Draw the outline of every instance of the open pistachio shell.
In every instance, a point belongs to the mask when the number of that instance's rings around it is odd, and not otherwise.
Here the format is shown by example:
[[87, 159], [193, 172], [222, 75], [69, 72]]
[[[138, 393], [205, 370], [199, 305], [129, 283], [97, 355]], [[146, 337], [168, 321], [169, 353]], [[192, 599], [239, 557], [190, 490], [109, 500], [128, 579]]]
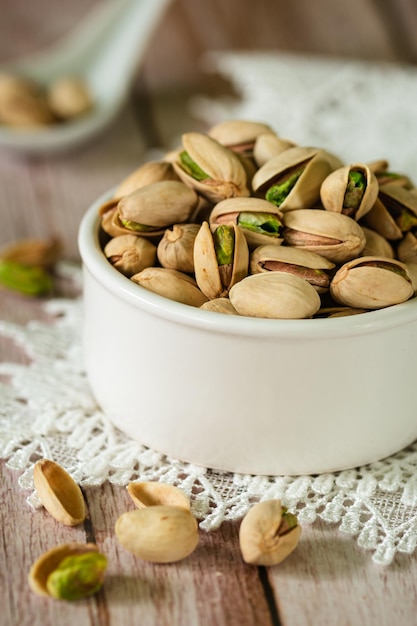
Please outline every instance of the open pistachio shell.
[[267, 199], [271, 188], [283, 185], [293, 177], [297, 177], [295, 181], [284, 197], [279, 200], [278, 206], [283, 212], [292, 210], [310, 208], [320, 200], [320, 188], [323, 181], [335, 168], [342, 165], [334, 156], [321, 149], [297, 146], [287, 149], [273, 157], [258, 169], [252, 180], [253, 190], [264, 195]]
[[256, 139], [260, 134], [271, 133], [273, 132], [270, 126], [264, 123], [245, 120], [228, 120], [219, 123], [209, 129], [208, 135], [216, 140], [223, 145], [239, 153], [252, 153]]
[[380, 185], [379, 197], [398, 226], [403, 234], [404, 233], [417, 228], [417, 195], [404, 187], [393, 184]]
[[274, 272], [254, 274], [245, 278], [231, 288], [229, 295], [232, 304], [240, 315], [261, 318], [284, 319], [300, 319], [312, 317], [320, 308], [320, 298], [316, 290], [308, 282], [297, 276], [284, 272]]
[[294, 142], [280, 137], [274, 133], [265, 133], [258, 135], [253, 150], [253, 157], [259, 169], [262, 166], [269, 160], [289, 148], [295, 147]]
[[204, 222], [201, 226], [194, 243], [194, 268], [196, 281], [201, 290], [209, 299], [213, 299], [226, 296], [233, 285], [247, 275], [249, 262], [249, 252], [246, 240], [240, 229], [235, 225], [229, 225], [233, 228], [234, 238], [234, 244], [231, 263], [231, 267], [228, 269], [227, 276], [222, 270], [217, 257], [213, 235], [208, 223]]
[[[272, 243], [279, 246], [282, 242], [282, 220], [283, 214], [275, 205], [263, 199], [251, 197], [245, 198], [232, 198], [226, 199], [216, 204], [210, 214], [209, 222], [212, 229], [216, 228], [220, 223], [226, 223], [237, 224], [244, 234], [249, 247], [252, 248], [263, 244]], [[247, 220], [245, 217], [252, 215], [259, 216], [260, 220]], [[268, 216], [271, 216], [276, 225], [274, 226]], [[252, 225], [250, 221], [254, 222]]]
[[397, 247], [397, 255], [399, 260], [405, 263], [410, 262], [417, 263], [417, 239], [415, 235], [411, 231], [405, 234], [405, 235]]
[[317, 253], [335, 263], [343, 263], [358, 256], [364, 248], [366, 240], [362, 229], [356, 221], [349, 217], [342, 214], [318, 209], [307, 209], [305, 210], [291, 211], [284, 214], [284, 239], [288, 245], [297, 247]]
[[[325, 209], [345, 214], [358, 220], [364, 215], [369, 212], [377, 199], [379, 187], [376, 177], [368, 166], [363, 163], [355, 163], [338, 169], [329, 174], [322, 183], [320, 190], [320, 195], [322, 203]], [[356, 175], [357, 180], [353, 179]]]
[[387, 239], [375, 231], [365, 226], [361, 226], [366, 239], [365, 247], [363, 249], [361, 255], [364, 256], [377, 256], [391, 258], [395, 257], [394, 251], [392, 246]]
[[372, 309], [378, 309], [404, 302], [413, 296], [414, 290], [406, 266], [402, 263], [396, 260], [383, 257], [376, 257], [369, 256], [355, 259], [344, 264], [336, 273], [331, 283], [330, 292], [335, 301], [343, 305], [357, 308]]
[[259, 273], [264, 273], [272, 271], [281, 271], [291, 273], [308, 281], [319, 293], [323, 293], [328, 290], [330, 283], [330, 271], [335, 267], [334, 263], [316, 253], [301, 249], [285, 246], [262, 245], [258, 247], [252, 252], [250, 260], [250, 270], [252, 274]]
[[395, 241], [402, 238], [402, 232], [400, 228], [396, 223], [394, 219], [380, 198], [377, 198], [374, 205], [370, 211], [365, 215], [361, 221], [361, 223], [378, 233], [386, 239], [390, 241]]
[[185, 170], [181, 160], [183, 152], [179, 152], [176, 160], [173, 164], [175, 170], [181, 180], [205, 197], [213, 202], [217, 202], [225, 198], [239, 196], [249, 196], [249, 191], [246, 170], [237, 154], [214, 139], [205, 134], [193, 132], [184, 134], [182, 138], [183, 150], [197, 167], [201, 174], [198, 179]]
[[127, 490], [132, 500], [137, 508], [143, 508], [160, 505], [173, 506], [190, 511], [190, 502], [188, 497], [177, 487], [156, 481], [149, 481], [147, 482], [132, 482], [127, 485]]
[[170, 269], [155, 267], [146, 268], [131, 277], [131, 280], [142, 287], [162, 296], [175, 301], [192, 306], [199, 307], [208, 299], [199, 288], [195, 280], [187, 274]]
[[38, 495], [45, 509], [58, 521], [68, 526], [74, 526], [83, 522], [86, 516], [86, 510], [84, 498], [80, 488], [70, 475], [59, 464], [47, 459], [41, 459], [34, 465], [34, 484]]

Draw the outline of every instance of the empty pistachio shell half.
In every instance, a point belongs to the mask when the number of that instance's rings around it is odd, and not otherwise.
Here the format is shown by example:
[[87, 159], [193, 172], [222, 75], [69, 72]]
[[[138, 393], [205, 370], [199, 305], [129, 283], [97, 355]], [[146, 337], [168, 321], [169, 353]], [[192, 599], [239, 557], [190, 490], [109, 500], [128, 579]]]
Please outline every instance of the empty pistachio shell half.
[[108, 242], [104, 248], [104, 253], [112, 265], [125, 276], [129, 277], [154, 264], [156, 259], [156, 246], [151, 242], [142, 237], [137, 236], [133, 234], [125, 234], [114, 237]]
[[414, 290], [406, 266], [401, 262], [383, 257], [361, 257], [344, 264], [336, 273], [331, 283], [330, 292], [335, 301], [346, 306], [368, 309], [378, 309], [404, 302], [413, 296]]
[[358, 220], [370, 211], [376, 200], [378, 195], [379, 186], [376, 177], [368, 166], [362, 163], [355, 163], [338, 169], [329, 174], [322, 183], [320, 190], [320, 195], [322, 203], [326, 210], [338, 212]]
[[47, 459], [42, 459], [37, 461], [34, 467], [34, 484], [38, 495], [45, 509], [58, 521], [69, 526], [73, 526], [82, 523], [86, 516], [86, 510], [84, 498], [80, 488], [70, 475], [59, 464]]
[[124, 548], [144, 560], [157, 563], [167, 563], [179, 561], [192, 553], [197, 546], [199, 538], [198, 533], [198, 526], [196, 520], [190, 512], [184, 509], [165, 505], [156, 505], [123, 513], [117, 520], [115, 526], [116, 537]]
[[308, 209], [304, 210], [291, 211], [284, 214], [284, 240], [288, 245], [314, 252], [336, 263], [342, 263], [358, 256], [364, 248], [366, 240], [362, 229], [356, 221], [349, 217], [342, 214], [318, 209]]
[[101, 587], [107, 565], [107, 558], [98, 551], [96, 544], [90, 543], [84, 544], [76, 542], [59, 545], [42, 554], [33, 564], [29, 572], [28, 579], [31, 589], [40, 596], [51, 596], [57, 599], [74, 600], [82, 598], [95, 593]]
[[175, 270], [165, 268], [151, 267], [145, 269], [131, 277], [131, 280], [142, 287], [162, 296], [175, 301], [193, 306], [199, 307], [209, 298], [202, 292], [193, 278], [186, 274]]
[[297, 546], [301, 533], [301, 528], [298, 524], [297, 517], [293, 514], [289, 513], [286, 508], [281, 505], [281, 500], [267, 500], [254, 505], [245, 516], [241, 523], [239, 533], [239, 540], [242, 556], [245, 562], [253, 565], [272, 566], [281, 563]]
[[190, 503], [189, 499], [182, 490], [174, 486], [155, 481], [149, 481], [147, 482], [132, 482], [127, 485], [127, 490], [132, 500], [137, 508], [145, 508], [149, 506], [155, 506], [160, 505], [173, 506], [190, 511]]
[[320, 308], [320, 298], [316, 290], [305, 280], [297, 276], [284, 272], [274, 271], [274, 272], [255, 274], [245, 278], [231, 288], [229, 295], [230, 301], [240, 315], [263, 318], [282, 319], [300, 319], [312, 317]]

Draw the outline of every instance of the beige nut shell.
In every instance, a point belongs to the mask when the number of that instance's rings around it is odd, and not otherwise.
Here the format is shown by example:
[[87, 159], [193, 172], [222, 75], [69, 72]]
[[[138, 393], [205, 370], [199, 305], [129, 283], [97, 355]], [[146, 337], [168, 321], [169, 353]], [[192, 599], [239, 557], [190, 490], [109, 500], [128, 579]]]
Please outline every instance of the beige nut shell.
[[68, 526], [74, 526], [83, 522], [86, 516], [86, 510], [84, 498], [80, 488], [67, 471], [58, 464], [48, 459], [44, 459], [38, 460], [34, 467], [34, 484], [38, 495], [45, 509], [58, 521]]

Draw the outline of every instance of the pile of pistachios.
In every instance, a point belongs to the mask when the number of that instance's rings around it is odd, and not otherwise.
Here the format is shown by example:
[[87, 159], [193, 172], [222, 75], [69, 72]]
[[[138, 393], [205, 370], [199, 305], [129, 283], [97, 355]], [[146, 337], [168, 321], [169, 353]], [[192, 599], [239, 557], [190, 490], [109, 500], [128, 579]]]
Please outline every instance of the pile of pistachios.
[[233, 120], [214, 125], [207, 133], [190, 132], [182, 135], [182, 145], [157, 161], [146, 162], [123, 180], [99, 210], [104, 255], [114, 267], [135, 283], [162, 296], [192, 306], [223, 313], [263, 318], [294, 319], [343, 316], [362, 313], [402, 303], [414, 297], [417, 287], [417, 189], [408, 176], [390, 170], [387, 159], [346, 164], [336, 155], [320, 148], [301, 146], [279, 136], [269, 125], [255, 121]]
[[36, 128], [49, 126], [80, 117], [90, 111], [93, 106], [93, 99], [88, 87], [83, 79], [77, 76], [59, 76], [49, 84], [45, 86], [27, 77], [11, 73], [1, 73], [0, 78], [0, 124], [13, 128]]

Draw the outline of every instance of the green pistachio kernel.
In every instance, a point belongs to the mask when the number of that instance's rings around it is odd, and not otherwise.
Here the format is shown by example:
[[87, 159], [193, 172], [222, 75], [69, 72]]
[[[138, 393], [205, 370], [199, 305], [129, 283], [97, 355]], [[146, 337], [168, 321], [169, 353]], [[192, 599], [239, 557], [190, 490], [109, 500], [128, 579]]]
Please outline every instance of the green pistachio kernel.
[[213, 239], [217, 261], [219, 266], [228, 265], [233, 263], [235, 243], [235, 237], [234, 228], [226, 223], [217, 227], [213, 234]]
[[182, 151], [179, 155], [180, 162], [183, 169], [193, 178], [198, 181], [206, 180], [210, 178], [210, 176], [200, 168], [196, 162], [191, 158], [187, 151]]
[[41, 267], [25, 265], [14, 261], [4, 259], [0, 259], [0, 285], [9, 289], [31, 296], [38, 296], [52, 291], [53, 284], [51, 276]]
[[237, 224], [242, 228], [255, 232], [275, 237], [279, 237], [282, 224], [278, 215], [260, 212], [249, 213], [251, 212], [241, 212], [238, 217]]
[[80, 555], [69, 556], [63, 559], [57, 568], [48, 576], [47, 583], [47, 590], [52, 597], [63, 600], [77, 600], [94, 594], [101, 588], [108, 562], [106, 557], [102, 554], [98, 552], [90, 552]]
[[156, 227], [151, 226], [138, 223], [134, 221], [123, 219], [119, 217], [120, 223], [126, 228], [133, 231], [140, 232], [151, 232], [157, 230], [159, 229]]
[[298, 525], [298, 520], [296, 515], [289, 512], [286, 507], [282, 507], [282, 519], [279, 530], [279, 534], [284, 534], [288, 532], [294, 528]]
[[399, 216], [395, 220], [400, 229], [404, 232], [408, 232], [409, 231], [417, 226], [417, 216], [411, 211], [403, 207]]
[[356, 170], [350, 170], [348, 177], [348, 182], [345, 193], [344, 198], [343, 207], [345, 208], [358, 209], [363, 197], [366, 187], [366, 178], [364, 174]]
[[300, 170], [287, 178], [286, 180], [279, 184], [273, 185], [267, 190], [265, 197], [268, 201], [279, 207], [285, 200], [294, 187], [297, 181], [301, 175], [303, 170]]

